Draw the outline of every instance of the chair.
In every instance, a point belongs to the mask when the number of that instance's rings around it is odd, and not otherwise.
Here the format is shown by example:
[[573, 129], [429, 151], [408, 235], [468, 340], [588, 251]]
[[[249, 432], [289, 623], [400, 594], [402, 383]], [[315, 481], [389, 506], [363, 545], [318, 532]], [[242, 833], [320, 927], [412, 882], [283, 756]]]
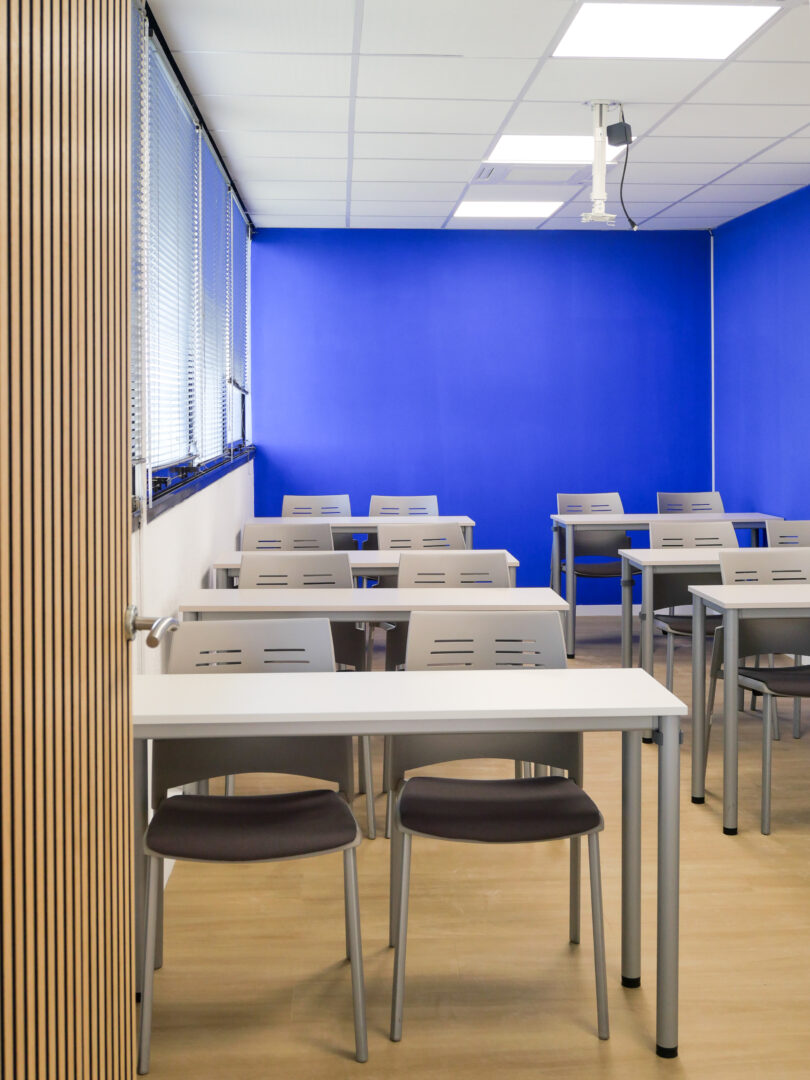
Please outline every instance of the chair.
[[704, 512], [723, 513], [724, 509], [720, 493], [715, 491], [706, 492], [657, 492], [658, 513], [689, 513]]
[[372, 495], [370, 499], [369, 516], [435, 516], [439, 515], [437, 495], [422, 496], [394, 496]]
[[[303, 518], [308, 517], [351, 516], [350, 497], [345, 495], [300, 496], [292, 495], [284, 495], [282, 505], [282, 517], [290, 517]], [[333, 538], [333, 545], [336, 550], [356, 550], [358, 546], [352, 535], [339, 535]]]
[[[316, 587], [353, 588], [354, 581], [348, 552], [262, 552], [243, 552], [239, 572], [239, 588], [295, 588]], [[366, 631], [353, 623], [333, 622], [331, 626], [335, 656], [338, 664], [360, 670], [367, 666], [367, 652]], [[369, 839], [376, 837], [376, 825], [374, 807], [374, 791], [371, 772], [370, 736], [362, 736], [360, 740], [361, 760], [367, 799]]]
[[[622, 568], [618, 553], [620, 549], [630, 546], [630, 540], [625, 529], [588, 530], [579, 530], [576, 536], [576, 548], [573, 558], [574, 567], [571, 581], [567, 584], [566, 595], [571, 598], [572, 640], [576, 642], [576, 578], [621, 578]], [[618, 492], [585, 494], [557, 493], [557, 513], [562, 514], [589, 513], [623, 513], [623, 506]], [[561, 571], [568, 574], [565, 531], [561, 529], [559, 534]], [[633, 575], [639, 573], [638, 569], [632, 568]]]
[[[153, 988], [164, 858], [199, 861], [240, 863], [298, 858], [341, 851], [343, 855], [347, 953], [351, 963], [356, 1060], [367, 1061], [365, 1002], [355, 849], [362, 838], [348, 803], [353, 793], [353, 757], [350, 736], [328, 737], [221, 738], [154, 740], [152, 758], [152, 802], [154, 813], [143, 840], [148, 858], [146, 925], [142, 1000], [138, 1041], [138, 1074], [149, 1072]], [[331, 639], [326, 619], [183, 622], [173, 637], [169, 671], [211, 674], [245, 671], [326, 671], [334, 669]], [[221, 774], [261, 771], [309, 776], [337, 784], [338, 790], [301, 791], [275, 795], [227, 798], [204, 795], [166, 796], [169, 789]]]
[[328, 551], [334, 548], [331, 528], [328, 522], [311, 521], [307, 522], [273, 523], [262, 521], [254, 521], [245, 524], [242, 531], [241, 547], [243, 551]]
[[[795, 655], [794, 667], [781, 668], [740, 665], [737, 674], [738, 687], [763, 695], [761, 832], [767, 836], [771, 830], [771, 800], [772, 740], [780, 737], [775, 699], [782, 697], [794, 698], [793, 736], [798, 739], [801, 735], [799, 705], [802, 698], [810, 697], [810, 665], [802, 665], [799, 658], [810, 653], [810, 618], [779, 618], [740, 619], [738, 626], [739, 656], [743, 658], [765, 654], [785, 653]], [[742, 549], [738, 552], [723, 552], [720, 556], [723, 585], [810, 583], [810, 547], [786, 550], [781, 548]], [[722, 626], [716, 633], [711, 672], [710, 703], [706, 717], [707, 729], [706, 736], [707, 754], [717, 678], [722, 678], [723, 633]]]
[[767, 543], [769, 547], [810, 547], [810, 521], [804, 520], [787, 521], [783, 520], [766, 521]]
[[443, 549], [464, 550], [466, 547], [461, 526], [449, 524], [436, 525], [420, 523], [402, 524], [379, 526], [377, 533], [379, 548], [404, 550], [413, 549], [422, 549], [426, 550]]
[[[579, 899], [580, 837], [588, 835], [599, 1037], [606, 1040], [609, 1033], [598, 834], [603, 827], [602, 814], [582, 789], [582, 736], [577, 733], [392, 736], [388, 777], [390, 790], [397, 789], [391, 852], [390, 942], [396, 946], [390, 1037], [399, 1042], [402, 1032], [411, 848], [412, 835], [475, 843], [507, 843], [570, 839], [569, 939], [579, 943]], [[565, 650], [559, 614], [510, 612], [484, 613], [420, 612], [413, 614], [406, 666], [418, 670], [528, 668], [565, 668]], [[405, 779], [407, 771], [452, 760], [490, 758], [520, 758], [568, 771], [569, 775], [536, 776], [528, 779], [474, 780], [419, 776]]]
[[[689, 585], [706, 585], [720, 583], [719, 568], [717, 572], [691, 573], [654, 573], [653, 578], [653, 597], [654, 625], [666, 635], [666, 687], [672, 691], [674, 662], [674, 643], [676, 637], [692, 637], [692, 614], [661, 614], [660, 609], [692, 604], [692, 595], [689, 591]], [[733, 548], [739, 546], [732, 522], [715, 522], [699, 523], [676, 520], [669, 522], [650, 522], [650, 547], [659, 549], [672, 548]], [[706, 636], [712, 636], [723, 620], [719, 616], [706, 615]]]

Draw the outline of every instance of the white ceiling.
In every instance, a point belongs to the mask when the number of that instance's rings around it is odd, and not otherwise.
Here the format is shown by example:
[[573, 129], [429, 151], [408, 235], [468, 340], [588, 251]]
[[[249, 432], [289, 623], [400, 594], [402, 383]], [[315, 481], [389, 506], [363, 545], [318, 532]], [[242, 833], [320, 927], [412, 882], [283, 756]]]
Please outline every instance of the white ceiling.
[[[591, 127], [588, 99], [621, 100], [634, 134], [624, 191], [629, 212], [646, 229], [708, 229], [810, 183], [810, 4], [805, 0], [781, 0], [781, 11], [727, 61], [551, 59], [552, 53], [582, 0], [228, 0], [152, 0], [152, 10], [258, 227], [481, 228], [594, 229], [579, 222], [579, 214], [589, 207], [589, 170], [566, 166], [497, 168], [488, 182], [475, 179], [500, 134], [589, 134]], [[563, 207], [545, 223], [451, 218], [460, 199], [485, 200], [563, 200]], [[618, 202], [619, 164], [608, 170], [609, 209], [618, 213], [616, 227], [625, 228]]]

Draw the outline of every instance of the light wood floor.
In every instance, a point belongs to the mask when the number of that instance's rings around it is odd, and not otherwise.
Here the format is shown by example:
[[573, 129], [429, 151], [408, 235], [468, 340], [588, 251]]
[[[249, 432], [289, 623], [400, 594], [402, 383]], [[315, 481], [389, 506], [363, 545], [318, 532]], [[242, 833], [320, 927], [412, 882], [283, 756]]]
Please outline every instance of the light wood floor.
[[[393, 953], [387, 946], [388, 842], [382, 837], [359, 848], [360, 893], [368, 1004], [369, 1062], [354, 1062], [349, 968], [343, 957], [342, 873], [340, 855], [248, 868], [177, 864], [166, 891], [165, 963], [156, 975], [152, 1078], [249, 1078], [478, 1078], [679, 1078], [806, 1080], [810, 1075], [810, 727], [802, 740], [790, 738], [790, 703], [782, 703], [782, 741], [774, 745], [773, 834], [764, 838], [759, 831], [760, 714], [741, 716], [740, 835], [728, 838], [721, 833], [721, 729], [716, 726], [710, 757], [706, 806], [690, 804], [690, 739], [687, 725], [682, 753], [682, 817], [680, 1058], [668, 1062], [654, 1056], [655, 978], [656, 752], [644, 745], [643, 986], [635, 991], [620, 987], [620, 735], [586, 735], [584, 785], [600, 806], [606, 821], [602, 851], [611, 1024], [610, 1041], [597, 1040], [586, 860], [583, 864], [583, 933], [580, 947], [567, 942], [567, 847], [563, 844], [497, 847], [414, 841], [404, 1040], [394, 1045], [387, 1038]], [[619, 665], [618, 618], [579, 619], [577, 666]], [[675, 692], [690, 700], [689, 646], [679, 648]], [[242, 793], [279, 789], [271, 778], [245, 777], [237, 785]], [[472, 767], [476, 776], [509, 775], [509, 767], [486, 763]], [[365, 824], [362, 798], [355, 811]]]

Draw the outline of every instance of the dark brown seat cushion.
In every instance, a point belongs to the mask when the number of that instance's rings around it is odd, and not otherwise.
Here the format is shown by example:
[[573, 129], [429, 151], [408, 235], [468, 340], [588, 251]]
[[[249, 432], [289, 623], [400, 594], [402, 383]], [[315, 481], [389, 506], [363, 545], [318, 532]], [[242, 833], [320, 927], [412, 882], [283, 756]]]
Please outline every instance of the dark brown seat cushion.
[[739, 668], [739, 675], [761, 682], [771, 693], [778, 696], [799, 697], [810, 697], [810, 666], [806, 666], [768, 669], [758, 668]]
[[547, 777], [519, 780], [472, 780], [430, 777], [415, 777], [405, 782], [399, 801], [399, 817], [404, 828], [415, 832], [448, 839], [501, 843], [541, 841], [567, 837], [595, 829], [600, 823], [600, 811], [586, 793], [570, 779], [563, 777]]
[[[687, 636], [692, 636], [692, 615], [669, 615], [655, 613], [654, 622], [666, 625], [672, 633]], [[722, 625], [722, 616], [706, 615], [705, 620], [705, 629], [707, 637], [713, 635], [716, 629]]]
[[267, 796], [230, 797], [179, 795], [164, 800], [155, 812], [146, 834], [146, 846], [155, 853], [164, 856], [209, 861], [235, 862], [271, 860], [332, 850], [351, 844], [357, 836], [357, 825], [349, 806], [336, 792], [329, 790], [314, 790]]
[[[605, 562], [588, 562], [575, 560], [575, 572], [576, 576], [598, 578], [621, 577], [622, 570], [621, 561]], [[641, 572], [636, 568], [631, 568], [634, 575]], [[566, 567], [565, 561], [562, 564], [562, 570], [565, 571]]]

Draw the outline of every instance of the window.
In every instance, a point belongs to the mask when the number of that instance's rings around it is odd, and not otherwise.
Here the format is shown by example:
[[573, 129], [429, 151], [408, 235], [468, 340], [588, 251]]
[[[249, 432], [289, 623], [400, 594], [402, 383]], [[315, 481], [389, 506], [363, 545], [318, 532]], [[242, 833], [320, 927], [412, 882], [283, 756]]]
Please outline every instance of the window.
[[132, 214], [133, 256], [131, 450], [136, 473], [135, 489], [151, 506], [155, 498], [190, 482], [197, 474], [230, 459], [245, 448], [249, 413], [249, 226], [209, 140], [150, 27], [145, 13], [136, 7], [133, 20], [133, 167]]

